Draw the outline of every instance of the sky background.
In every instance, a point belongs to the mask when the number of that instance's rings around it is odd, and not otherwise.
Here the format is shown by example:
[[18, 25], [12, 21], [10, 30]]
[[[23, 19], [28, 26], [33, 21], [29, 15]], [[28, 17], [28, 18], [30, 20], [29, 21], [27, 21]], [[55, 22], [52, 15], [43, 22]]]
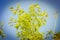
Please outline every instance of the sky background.
[[[21, 8], [22, 8], [26, 11], [28, 11], [28, 7], [32, 4], [39, 4], [41, 8], [42, 12], [44, 10], [46, 10], [48, 14], [48, 17], [46, 25], [41, 27], [39, 31], [42, 32], [46, 33], [47, 31], [51, 29], [52, 30], [54, 31], [54, 24], [56, 20], [54, 17], [54, 14], [57, 10], [58, 12], [58, 16], [57, 20], [56, 31], [55, 29], [56, 32], [60, 31], [60, 1], [58, 0], [0, 0], [0, 21], [3, 21], [4, 23], [4, 29], [3, 29], [5, 34], [8, 36], [4, 39], [2, 40], [17, 40], [16, 35], [16, 30], [13, 26], [9, 26], [8, 24], [9, 20], [10, 17], [14, 15], [12, 13], [9, 9], [9, 7], [12, 6], [15, 8], [16, 8], [18, 2], [21, 6]], [[16, 18], [15, 15], [14, 17]]]

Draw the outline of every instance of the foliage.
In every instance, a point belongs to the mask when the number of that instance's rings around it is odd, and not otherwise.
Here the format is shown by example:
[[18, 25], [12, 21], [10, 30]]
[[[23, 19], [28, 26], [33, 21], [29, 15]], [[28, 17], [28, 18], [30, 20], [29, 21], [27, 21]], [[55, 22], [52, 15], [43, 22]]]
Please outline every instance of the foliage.
[[53, 37], [54, 40], [60, 40], [60, 32], [58, 32], [54, 34]]
[[10, 9], [13, 13], [14, 16], [17, 15], [19, 17], [15, 18], [13, 17], [11, 18], [10, 19], [9, 25], [10, 24], [14, 23], [14, 26], [17, 30], [17, 37], [21, 39], [22, 40], [45, 40], [43, 39], [44, 37], [42, 33], [38, 31], [40, 27], [43, 27], [41, 26], [46, 25], [46, 21], [48, 16], [47, 12], [44, 10], [45, 11], [41, 11], [41, 9], [39, 5], [37, 4], [33, 4], [29, 6], [29, 8], [28, 12], [25, 12], [24, 9], [21, 8], [19, 4], [18, 4], [15, 10], [13, 7], [10, 7]]
[[3, 40], [1, 39], [6, 37], [6, 35], [3, 30], [3, 27], [4, 23], [2, 22], [0, 22], [0, 40]]

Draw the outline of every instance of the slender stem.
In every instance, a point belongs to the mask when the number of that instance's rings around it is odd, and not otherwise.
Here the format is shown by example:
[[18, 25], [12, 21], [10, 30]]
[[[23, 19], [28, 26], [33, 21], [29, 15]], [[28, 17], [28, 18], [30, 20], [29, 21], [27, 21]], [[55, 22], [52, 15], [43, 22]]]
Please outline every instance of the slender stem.
[[55, 33], [57, 22], [58, 15], [56, 11], [55, 18], [56, 19], [55, 22], [54, 29], [54, 33]]

